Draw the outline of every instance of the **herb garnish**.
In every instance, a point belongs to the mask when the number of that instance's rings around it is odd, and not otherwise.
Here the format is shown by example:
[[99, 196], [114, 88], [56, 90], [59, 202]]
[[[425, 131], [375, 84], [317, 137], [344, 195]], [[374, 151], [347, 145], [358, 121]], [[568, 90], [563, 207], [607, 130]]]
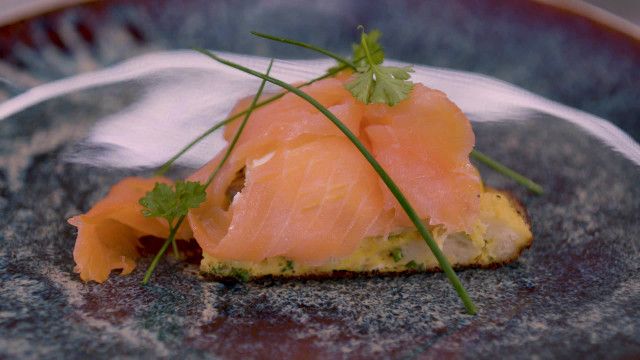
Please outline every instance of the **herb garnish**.
[[[543, 194], [543, 188], [532, 180], [500, 163], [496, 160], [474, 149], [470, 155], [476, 160], [484, 164], [503, 175], [517, 182], [532, 192], [538, 195]], [[198, 143], [217, 130], [246, 114], [248, 110], [245, 110], [229, 117], [215, 124], [185, 146], [166, 162], [156, 171], [156, 175], [162, 175], [167, 172], [174, 162]], [[357, 63], [364, 59], [364, 57], [357, 57], [357, 49], [362, 46], [359, 44], [353, 44], [354, 52], [354, 62], [333, 53], [331, 57], [338, 60], [340, 64], [330, 68], [326, 74], [315, 78], [297, 86], [299, 89], [310, 85], [316, 82], [333, 76], [339, 72], [348, 68], [357, 69], [353, 63]], [[381, 35], [380, 31], [374, 30], [367, 36], [372, 57], [381, 51], [381, 46], [377, 45], [377, 40]], [[276, 41], [283, 42], [295, 45], [301, 43], [294, 40], [290, 40], [256, 32], [251, 34]], [[256, 104], [256, 108], [266, 105], [284, 96], [289, 91], [286, 91], [270, 97]], [[304, 44], [306, 48], [325, 54], [331, 52], [309, 44]]]
[[383, 66], [384, 56], [384, 51], [378, 40], [381, 34], [377, 29], [368, 34], [365, 32], [363, 26], [357, 27], [362, 31], [360, 44], [353, 44], [353, 62], [329, 51], [300, 41], [283, 38], [263, 33], [251, 32], [252, 34], [263, 38], [294, 45], [313, 50], [336, 60], [341, 64], [328, 70], [333, 72], [342, 65], [347, 65], [357, 72], [354, 79], [345, 85], [355, 98], [366, 104], [375, 103], [383, 103], [392, 106], [407, 98], [413, 86], [412, 82], [408, 80], [413, 69], [409, 66], [401, 67]]
[[[340, 63], [354, 69], [357, 67], [352, 62], [340, 56], [329, 51], [315, 46], [301, 41], [284, 38], [271, 35], [254, 31], [251, 31], [251, 34], [260, 37], [264, 38], [278, 42], [289, 44], [308, 49], [318, 52], [324, 55], [332, 58]], [[364, 54], [360, 54], [360, 55], [353, 58], [359, 58], [364, 59]], [[339, 66], [333, 69], [340, 71]]]
[[[217, 130], [241, 117], [246, 115], [250, 109], [247, 109], [229, 117], [215, 124], [193, 140], [167, 161], [154, 173], [157, 175], [162, 175], [167, 172], [176, 160], [198, 143]], [[314, 83], [333, 76], [337, 73], [348, 68], [348, 64], [336, 67], [331, 71], [319, 77], [315, 78], [297, 86], [299, 88], [305, 87]], [[288, 93], [288, 91], [286, 91], [272, 96], [266, 99], [256, 103], [254, 109], [268, 104], [282, 97]]]
[[384, 103], [390, 106], [394, 106], [403, 100], [407, 98], [413, 87], [413, 83], [409, 80], [410, 74], [413, 70], [411, 66], [401, 67], [383, 66], [384, 54], [382, 51], [378, 52], [374, 58], [369, 49], [369, 44], [380, 46], [377, 42], [378, 34], [371, 40], [361, 25], [359, 28], [362, 32], [361, 37], [361, 43], [360, 47], [355, 49], [354, 53], [360, 53], [364, 52], [365, 58], [356, 67], [357, 73], [352, 81], [345, 85], [355, 98], [366, 104], [375, 103]]
[[[473, 149], [470, 154], [472, 158], [485, 165], [504, 176], [510, 178], [526, 188], [533, 193], [537, 195], [543, 195], [543, 187], [532, 180], [500, 163], [496, 160], [483, 153]], [[353, 53], [351, 61], [327, 50], [310, 44], [305, 44], [305, 48], [309, 49], [328, 56], [337, 60], [339, 64], [329, 69], [327, 74], [318, 79], [324, 78], [327, 75], [336, 73], [347, 68], [354, 70], [362, 66], [367, 54], [362, 44], [362, 37], [361, 42], [352, 44]], [[384, 61], [384, 51], [378, 40], [381, 36], [381, 32], [377, 30], [373, 30], [365, 37], [365, 43], [370, 53], [373, 62]], [[255, 32], [250, 32], [254, 35], [276, 41], [294, 45], [298, 45], [298, 41]], [[190, 149], [196, 143], [189, 145]], [[188, 148], [186, 148], [182, 151], [186, 152]], [[312, 82], [318, 81], [314, 79]]]
[[[142, 284], [147, 284], [160, 259], [165, 254], [169, 244], [173, 244], [174, 255], [179, 256], [177, 247], [175, 243], [175, 236], [178, 229], [185, 219], [189, 209], [198, 207], [206, 199], [206, 190], [231, 154], [241, 134], [263, 91], [266, 81], [263, 80], [249, 107], [244, 113], [244, 119], [231, 141], [223, 158], [208, 178], [205, 184], [189, 181], [176, 181], [174, 189], [166, 184], [156, 182], [154, 188], [138, 201], [143, 207], [142, 214], [147, 217], [160, 217], [166, 219], [169, 224], [169, 236], [150, 264], [143, 279]], [[236, 277], [244, 281], [248, 280], [248, 274], [239, 272]], [[272, 58], [266, 73], [270, 73], [273, 63]], [[174, 223], [175, 218], [179, 219]]]
[[[352, 44], [352, 59], [354, 59], [354, 69], [358, 67], [367, 66], [369, 57], [375, 64], [379, 64], [383, 63], [385, 54], [384, 55], [384, 50], [379, 42], [379, 39], [382, 34], [379, 30], [375, 29], [366, 35], [364, 39], [366, 45], [366, 49], [363, 45], [361, 37], [361, 42]], [[366, 56], [368, 52], [370, 56]]]
[[178, 180], [173, 188], [166, 184], [162, 183], [155, 183], [154, 189], [146, 194], [139, 202], [144, 207], [143, 211], [143, 215], [147, 217], [160, 217], [166, 219], [169, 224], [173, 224], [173, 220], [183, 215], [186, 215], [189, 208], [196, 208], [204, 201], [206, 196], [203, 185], [198, 182], [186, 181]]
[[470, 155], [474, 159], [484, 164], [490, 168], [506, 177], [510, 178], [530, 191], [537, 195], [542, 195], [544, 191], [541, 185], [538, 184], [530, 179], [500, 163], [481, 152], [476, 150], [473, 150]]
[[[173, 187], [163, 183], [156, 182], [152, 191], [147, 192], [145, 196], [139, 200], [139, 204], [143, 206], [142, 214], [146, 217], [157, 217], [165, 219], [169, 226], [169, 231], [175, 235], [177, 228], [176, 224], [174, 220], [186, 215], [189, 209], [198, 207], [206, 199], [205, 187], [198, 182], [184, 181], [177, 181]], [[174, 256], [179, 257], [177, 246], [174, 237], [169, 240], [173, 246]]]
[[476, 313], [475, 305], [462, 285], [447, 259], [418, 215], [399, 188], [365, 146], [352, 131], [332, 113], [315, 99], [299, 89], [287, 83], [269, 76], [250, 69], [219, 57], [205, 49], [195, 49], [203, 54], [221, 63], [272, 83], [285, 89], [306, 101], [317, 109], [335, 125], [356, 147], [378, 174], [402, 207], [425, 241], [438, 261], [438, 262], [461, 299], [468, 313], [472, 315]]
[[407, 269], [421, 271], [425, 270], [425, 268], [424, 264], [420, 263], [415, 262], [417, 261], [412, 260], [405, 264], [405, 265]]
[[293, 272], [294, 266], [294, 262], [291, 260], [286, 259], [285, 263], [281, 269], [281, 272]]
[[404, 257], [401, 248], [395, 248], [390, 251], [390, 256], [393, 258], [394, 262], [398, 262]]

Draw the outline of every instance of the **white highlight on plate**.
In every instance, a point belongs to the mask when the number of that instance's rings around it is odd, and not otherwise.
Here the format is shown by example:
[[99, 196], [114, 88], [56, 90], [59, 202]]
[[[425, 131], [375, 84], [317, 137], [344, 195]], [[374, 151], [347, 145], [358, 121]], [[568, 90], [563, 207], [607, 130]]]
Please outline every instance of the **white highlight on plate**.
[[[210, 126], [223, 119], [238, 98], [254, 94], [260, 84], [258, 79], [216, 62], [196, 52], [184, 50], [149, 54], [137, 57], [103, 70], [78, 75], [38, 86], [0, 104], [0, 121], [41, 102], [75, 92], [107, 85], [133, 81], [144, 86], [143, 95], [130, 106], [99, 121], [87, 139], [87, 144], [105, 148], [97, 154], [79, 154], [70, 160], [99, 166], [122, 167], [147, 167], [161, 164]], [[552, 101], [505, 82], [477, 74], [419, 65], [414, 65], [413, 80], [443, 91], [474, 121], [516, 121], [530, 119], [532, 113], [538, 112], [566, 120], [582, 128], [640, 166], [640, 145], [627, 134], [610, 122], [588, 113]], [[306, 81], [321, 75], [334, 63], [330, 60], [277, 60], [271, 71], [272, 76], [287, 82]], [[180, 159], [178, 163], [188, 166], [200, 166], [225, 146], [219, 131], [202, 142]], [[270, 59], [266, 58], [225, 53], [218, 53], [223, 57], [261, 72], [265, 72]], [[387, 61], [395, 65], [409, 65], [398, 61]]]

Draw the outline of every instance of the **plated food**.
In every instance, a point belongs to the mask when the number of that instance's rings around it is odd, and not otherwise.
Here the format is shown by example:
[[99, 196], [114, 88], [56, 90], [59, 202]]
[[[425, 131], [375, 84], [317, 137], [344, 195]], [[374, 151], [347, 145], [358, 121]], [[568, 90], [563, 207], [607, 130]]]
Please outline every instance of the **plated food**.
[[[241, 123], [227, 121], [224, 137], [230, 143], [208, 163], [185, 180], [174, 182], [165, 178], [128, 178], [115, 185], [111, 192], [87, 213], [69, 220], [79, 230], [74, 256], [82, 280], [105, 281], [112, 270], [121, 269], [125, 275], [134, 269], [141, 237], [167, 238], [144, 279], [146, 284], [156, 263], [170, 245], [179, 257], [176, 241], [195, 239], [203, 251], [202, 272], [213, 277], [245, 280], [266, 276], [300, 277], [444, 270], [472, 313], [474, 309], [451, 267], [494, 266], [514, 260], [522, 250], [531, 244], [532, 236], [524, 209], [508, 194], [484, 187], [478, 171], [469, 160], [475, 140], [469, 120], [442, 92], [408, 81], [411, 68], [387, 67], [378, 41], [379, 33], [362, 34], [361, 43], [354, 46], [353, 61], [337, 59], [345, 64], [306, 84], [304, 91], [268, 76], [272, 65], [263, 75], [202, 51], [213, 59], [264, 79], [256, 97], [238, 102], [229, 119], [245, 116]], [[261, 100], [262, 91], [267, 80], [289, 91]]]
[[[316, 275], [331, 276], [335, 271], [362, 272], [395, 272], [436, 270], [439, 265], [397, 202], [354, 146], [316, 110], [291, 93], [254, 111], [233, 153], [207, 191], [207, 201], [191, 211], [175, 237], [181, 240], [195, 239], [203, 250], [202, 272], [219, 277], [300, 276]], [[524, 211], [509, 194], [484, 188], [478, 172], [468, 159], [474, 140], [470, 123], [458, 108], [439, 91], [417, 84], [408, 99], [393, 107], [383, 104], [366, 105], [355, 100], [343, 86], [349, 77], [345, 75], [316, 82], [305, 90], [344, 121], [368, 146], [427, 222], [439, 245], [454, 266], [492, 266], [514, 260], [532, 239]], [[171, 183], [168, 179], [128, 178], [116, 185], [108, 196], [87, 213], [69, 220], [79, 229], [75, 255], [81, 277], [85, 280], [104, 281], [112, 270], [123, 269], [124, 274], [133, 270], [137, 256], [138, 239], [144, 236], [166, 237], [169, 228], [162, 219], [144, 217], [138, 200], [151, 190], [157, 181]], [[212, 161], [190, 176], [189, 180], [204, 182], [226, 152], [224, 148]], [[238, 126], [229, 125], [225, 131], [225, 138], [230, 141]], [[241, 100], [234, 112], [243, 111], [249, 103]]]
[[[503, 353], [555, 357], [580, 352], [605, 356], [636, 354], [637, 319], [627, 316], [638, 300], [635, 284], [640, 281], [636, 214], [640, 205], [640, 173], [631, 154], [621, 154], [571, 121], [571, 113], [551, 115], [555, 102], [532, 109], [518, 99], [535, 97], [524, 88], [609, 119], [620, 127], [634, 110], [633, 86], [627, 81], [630, 68], [640, 66], [631, 53], [618, 50], [622, 34], [612, 35], [580, 18], [549, 9], [534, 9], [529, 2], [503, 3], [499, 12], [486, 2], [442, 2], [425, 6], [396, 6], [393, 18], [381, 3], [334, 3], [338, 7], [295, 5], [310, 21], [289, 22], [292, 6], [286, 3], [260, 2], [220, 9], [220, 2], [191, 1], [147, 7], [128, 2], [95, 9], [68, 9], [60, 16], [25, 21], [34, 30], [43, 20], [61, 32], [71, 19], [86, 19], [96, 39], [92, 48], [89, 60], [106, 69], [88, 73], [91, 78], [125, 71], [121, 60], [155, 71], [153, 76], [132, 75], [135, 81], [81, 91], [0, 121], [7, 155], [28, 167], [17, 180], [21, 190], [7, 189], [8, 171], [5, 167], [0, 205], [4, 211], [0, 265], [4, 289], [2, 326], [7, 357], [85, 354], [83, 349], [96, 349], [104, 356], [240, 357], [258, 353], [278, 357], [309, 354], [310, 349], [319, 357], [434, 357], [447, 353], [469, 357]], [[387, 29], [381, 40], [390, 47], [387, 58], [453, 68], [440, 70], [416, 65], [412, 80], [442, 91], [470, 118], [476, 139], [474, 147], [545, 185], [545, 195], [536, 198], [471, 157], [486, 185], [511, 192], [527, 207], [535, 239], [514, 263], [498, 269], [473, 269], [456, 272], [482, 314], [475, 318], [464, 315], [444, 273], [320, 280], [270, 280], [224, 285], [195, 276], [198, 266], [173, 259], [171, 246], [146, 287], [139, 283], [164, 238], [141, 238], [142, 254], [132, 274], [121, 276], [115, 270], [105, 283], [83, 282], [73, 270], [76, 228], [66, 223], [66, 218], [89, 211], [126, 173], [149, 177], [154, 168], [140, 172], [135, 166], [156, 166], [175, 154], [157, 149], [164, 143], [172, 152], [229, 113], [234, 101], [254, 94], [259, 84], [196, 53], [182, 50], [156, 53], [148, 49], [181, 49], [196, 44], [247, 55], [229, 54], [231, 60], [264, 73], [270, 59], [254, 55], [304, 57], [277, 44], [246, 41], [248, 27], [321, 43], [330, 50], [347, 51], [343, 37], [325, 33], [329, 22], [336, 29], [351, 28], [358, 13]], [[44, 40], [34, 45], [29, 53], [7, 51], [26, 61], [25, 71], [48, 83], [35, 90], [50, 88], [50, 79], [79, 74], [88, 57], [73, 46], [65, 63], [42, 62], [56, 45]], [[137, 146], [96, 150], [95, 144], [112, 144], [100, 136], [130, 115], [139, 121], [164, 120], [143, 139], [128, 130], [119, 140], [138, 138]], [[330, 60], [276, 60], [271, 76], [293, 83], [322, 75]], [[176, 170], [166, 174], [173, 180], [183, 179], [185, 167], [214, 156], [218, 150], [203, 145], [222, 134], [215, 134], [178, 160]], [[121, 9], [143, 30], [147, 41], [123, 48], [108, 35], [126, 27]], [[512, 97], [494, 97], [483, 109], [473, 108], [461, 94], [478, 103], [484, 85], [499, 84], [498, 78], [521, 87], [503, 83]], [[232, 97], [217, 88], [194, 89], [222, 76], [240, 95]], [[44, 153], [25, 153], [22, 144], [40, 144], [53, 138], [64, 143]], [[173, 110], [141, 118], [140, 113], [153, 108], [146, 97], [152, 94]], [[176, 91], [186, 87], [212, 110], [205, 114], [190, 104], [194, 97]], [[558, 61], [542, 63], [530, 53], [555, 55]], [[190, 129], [168, 130], [188, 118], [194, 121]], [[241, 18], [251, 8], [256, 15], [269, 8], [268, 17]], [[603, 133], [611, 143], [624, 144], [618, 134]], [[590, 30], [578, 41], [575, 30], [586, 26]], [[223, 104], [203, 102], [215, 96], [223, 98]], [[244, 21], [215, 21], [235, 15]], [[561, 17], [551, 27], [549, 12]], [[605, 59], [615, 59], [618, 66], [597, 70], [611, 64]], [[109, 16], [89, 16], [110, 8]], [[615, 85], [615, 94], [611, 94], [603, 84]], [[576, 321], [559, 322], [558, 314]], [[71, 128], [74, 136], [58, 135]], [[444, 16], [426, 21], [435, 12]], [[561, 72], [565, 81], [552, 81]], [[187, 22], [193, 31], [182, 32]], [[627, 127], [630, 137], [639, 132]], [[200, 70], [181, 70], [195, 65]], [[495, 36], [499, 26], [504, 36]]]

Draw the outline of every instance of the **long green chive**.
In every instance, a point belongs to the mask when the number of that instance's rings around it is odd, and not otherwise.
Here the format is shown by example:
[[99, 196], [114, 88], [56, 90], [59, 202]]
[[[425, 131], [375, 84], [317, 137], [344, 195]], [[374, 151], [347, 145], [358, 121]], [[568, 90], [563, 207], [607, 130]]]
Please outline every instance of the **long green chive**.
[[278, 37], [271, 35], [254, 31], [251, 31], [251, 35], [252, 34], [259, 37], [264, 38], [278, 42], [294, 45], [300, 47], [309, 49], [315, 51], [332, 58], [337, 61], [353, 69], [356, 69], [354, 63], [343, 57], [325, 49], [320, 48], [310, 44], [295, 40], [284, 38]]
[[[193, 140], [167, 161], [154, 173], [157, 175], [162, 175], [168, 171], [170, 167], [174, 164], [176, 160], [205, 138], [217, 130], [242, 116], [247, 114], [248, 110], [244, 110], [221, 121], [215, 124]], [[342, 65], [323, 75], [315, 78], [297, 86], [299, 88], [311, 85], [316, 82], [330, 77], [343, 70], [348, 68], [350, 66]], [[268, 104], [286, 95], [288, 91], [286, 91], [272, 96], [255, 104], [255, 108], [258, 108]]]
[[[246, 114], [247, 110], [245, 110], [229, 117], [215, 124], [199, 136], [195, 138], [161, 166], [154, 174], [159, 176], [165, 174], [175, 162], [179, 158], [192, 148], [194, 146], [208, 136], [220, 128], [228, 124]], [[297, 86], [297, 88], [302, 88], [310, 85], [316, 82], [333, 76], [343, 70], [350, 68], [355, 70], [355, 65], [348, 60], [334, 53], [332, 57], [343, 64], [331, 69], [325, 74], [310, 80]], [[268, 104], [284, 96], [289, 91], [284, 91], [284, 92], [277, 94], [257, 103], [255, 107], [258, 108]], [[252, 32], [255, 36], [264, 36], [275, 41], [283, 41], [283, 39], [260, 33]], [[321, 51], [321, 49], [309, 44], [305, 44], [310, 49], [316, 51]], [[356, 61], [362, 60], [365, 56], [356, 59]], [[296, 44], [300, 42], [292, 41], [292, 44]]]
[[[177, 242], [174, 237], [171, 243], [174, 256], [177, 259], [181, 258], [180, 257], [179, 248], [178, 250]], [[170, 225], [170, 229], [172, 229], [171, 224]]]
[[474, 159], [486, 165], [495, 171], [507, 177], [512, 179], [529, 190], [537, 195], [542, 195], [544, 191], [543, 190], [542, 186], [538, 184], [532, 180], [513, 170], [507, 167], [479, 151], [475, 150], [469, 155]]
[[[251, 104], [247, 110], [243, 112], [245, 115], [243, 120], [227, 150], [223, 158], [208, 178], [204, 186], [205, 190], [211, 183], [230, 155], [236, 144], [251, 114], [256, 107], [257, 101], [261, 96], [267, 81], [263, 80], [256, 94], [253, 99]], [[145, 286], [148, 282], [153, 272], [158, 265], [159, 261], [167, 250], [170, 244], [175, 243], [174, 239], [177, 231], [187, 216], [182, 215], [178, 220], [174, 226], [170, 228], [170, 232], [168, 238], [153, 259], [145, 274], [142, 283]], [[273, 64], [273, 58], [270, 62], [266, 73], [269, 74]]]
[[[523, 175], [511, 169], [485, 154], [473, 149], [470, 155], [476, 160], [484, 164], [504, 176], [513, 180], [523, 186], [536, 195], [543, 195], [543, 190], [542, 186], [527, 178]], [[251, 34], [263, 38], [275, 41], [298, 46], [314, 51], [332, 58], [343, 64], [347, 65], [351, 68], [355, 70], [355, 65], [347, 59], [326, 49], [321, 48], [310, 44], [300, 42], [296, 40], [289, 39], [252, 31]], [[368, 49], [366, 48], [366, 44], [363, 44], [368, 53]], [[360, 60], [362, 59], [357, 59], [356, 62]]]
[[159, 261], [167, 250], [170, 244], [173, 244], [177, 231], [185, 219], [185, 216], [181, 216], [176, 223], [176, 225], [170, 228], [170, 232], [168, 237], [161, 248], [155, 256], [146, 271], [142, 283], [144, 286], [148, 283], [153, 273], [159, 262]]
[[[250, 106], [246, 113], [244, 118], [242, 122], [236, 132], [233, 139], [230, 143], [228, 148], [221, 161], [210, 175], [207, 180], [205, 184], [205, 189], [210, 185], [214, 178], [220, 170], [229, 157], [232, 151], [238, 142], [239, 138], [245, 127], [251, 113], [253, 112], [266, 84], [266, 80], [263, 79], [258, 91], [254, 97]], [[267, 70], [267, 74], [269, 74], [271, 70], [273, 63], [273, 59], [271, 59]]]
[[353, 133], [333, 114], [312, 97], [297, 88], [279, 80], [229, 61], [221, 58], [210, 52], [204, 49], [195, 49], [203, 54], [221, 63], [272, 83], [285, 89], [300, 97], [312, 105], [327, 117], [353, 143], [378, 174], [405, 211], [427, 244], [438, 261], [441, 267], [461, 299], [466, 309], [469, 314], [476, 314], [476, 308], [448, 261], [438, 246], [418, 215], [395, 183], [373, 156]]

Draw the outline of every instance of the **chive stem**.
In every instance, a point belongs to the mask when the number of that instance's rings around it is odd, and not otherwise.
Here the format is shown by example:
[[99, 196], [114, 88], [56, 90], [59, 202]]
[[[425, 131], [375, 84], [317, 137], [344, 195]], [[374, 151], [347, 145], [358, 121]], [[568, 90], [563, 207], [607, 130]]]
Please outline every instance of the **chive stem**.
[[152, 275], [160, 260], [164, 254], [167, 250], [169, 246], [174, 240], [178, 229], [186, 217], [187, 216], [182, 215], [178, 220], [174, 226], [170, 228], [170, 232], [168, 237], [161, 248], [158, 252], [153, 259], [146, 272], [142, 282], [143, 285], [146, 285], [149, 281]]
[[[471, 156], [478, 161], [486, 165], [492, 169], [506, 177], [510, 178], [526, 188], [530, 191], [538, 195], [543, 194], [543, 188], [538, 184], [495, 160], [484, 154], [476, 150], [472, 150]], [[325, 55], [337, 60], [342, 63], [354, 65], [353, 63], [330, 51], [310, 44], [306, 44], [303, 47]], [[266, 34], [252, 32], [252, 34], [271, 40], [299, 46], [299, 41], [278, 37]], [[361, 44], [365, 51], [365, 56], [355, 60], [354, 63], [357, 63], [364, 58], [368, 58], [369, 62], [373, 64], [366, 41], [361, 36]]]
[[[247, 114], [248, 110], [244, 110], [221, 121], [215, 124], [200, 135], [195, 138], [161, 166], [155, 173], [155, 175], [160, 176], [166, 173], [179, 157], [183, 155], [198, 143], [211, 134], [222, 127]], [[318, 81], [323, 80], [332, 76], [339, 72], [348, 68], [348, 65], [342, 65], [319, 77], [317, 77], [299, 85], [298, 88], [308, 86]], [[285, 91], [270, 97], [257, 103], [254, 108], [258, 108], [268, 104], [282, 97], [289, 92]]]
[[195, 49], [203, 54], [221, 63], [279, 86], [293, 93], [311, 104], [330, 120], [352, 142], [379, 175], [394, 196], [398, 201], [413, 223], [438, 261], [439, 264], [461, 299], [466, 309], [469, 314], [476, 314], [476, 308], [448, 261], [434, 240], [432, 236], [420, 218], [396, 184], [358, 138], [332, 113], [313, 98], [299, 89], [279, 80], [224, 59], [204, 49]]
[[289, 44], [308, 49], [315, 51], [332, 58], [342, 64], [346, 65], [352, 69], [356, 69], [356, 65], [349, 60], [343, 57], [332, 52], [301, 41], [278, 37], [271, 35], [254, 31], [249, 32], [253, 35], [278, 42]]
[[[175, 256], [177, 260], [180, 256], [177, 245], [177, 242], [174, 235], [174, 240], [173, 238], [171, 245], [172, 243], [172, 248], [174, 253], [174, 257]], [[172, 226], [171, 225], [170, 228], [170, 232], [172, 228]]]
[[510, 178], [530, 191], [537, 195], [542, 195], [544, 191], [541, 185], [538, 184], [532, 180], [500, 163], [481, 152], [477, 150], [473, 150], [470, 155], [471, 157], [479, 162], [484, 164], [490, 168], [506, 177]]
[[[160, 176], [166, 173], [177, 160], [194, 146], [208, 136], [217, 130], [246, 114], [246, 110], [229, 117], [215, 124], [200, 135], [195, 138], [161, 166], [154, 174]], [[296, 87], [301, 88], [311, 85], [316, 82], [333, 76], [343, 70], [350, 68], [354, 70], [356, 69], [355, 65], [348, 60], [338, 55], [312, 45], [307, 44], [309, 49], [315, 51], [320, 52], [328, 56], [328, 53], [331, 53], [331, 57], [337, 60], [343, 64], [331, 69], [325, 74], [310, 80]], [[252, 32], [252, 34], [275, 41], [298, 45], [300, 42], [293, 40], [285, 39], [262, 33]], [[256, 104], [255, 109], [268, 104], [286, 95], [289, 91], [285, 91], [268, 98]], [[364, 56], [354, 60], [357, 62], [365, 58]]]
[[[155, 256], [146, 272], [142, 282], [143, 286], [147, 284], [153, 272], [157, 266], [161, 258], [167, 250], [170, 244], [172, 244], [174, 253], [177, 259], [179, 254], [175, 238], [178, 229], [187, 216], [183, 215], [178, 220], [175, 225], [169, 224], [170, 230], [168, 238]], [[209, 176], [205, 185], [205, 191], [230, 155], [238, 140], [251, 114], [256, 106], [256, 104], [262, 93], [266, 83], [266, 80], [262, 80], [260, 87], [247, 111], [242, 123], [238, 129], [223, 158], [214, 171]], [[267, 75], [270, 73], [274, 60], [272, 59], [269, 64], [267, 71]]]
[[[246, 125], [251, 114], [255, 108], [258, 101], [262, 94], [264, 88], [267, 81], [263, 79], [258, 90], [245, 114], [244, 118], [242, 122], [237, 130], [224, 155], [222, 159], [215, 169], [210, 175], [207, 180], [205, 184], [205, 190], [210, 185], [217, 173], [218, 173], [229, 157]], [[270, 74], [271, 69], [274, 61], [275, 60], [271, 59], [266, 74]]]

